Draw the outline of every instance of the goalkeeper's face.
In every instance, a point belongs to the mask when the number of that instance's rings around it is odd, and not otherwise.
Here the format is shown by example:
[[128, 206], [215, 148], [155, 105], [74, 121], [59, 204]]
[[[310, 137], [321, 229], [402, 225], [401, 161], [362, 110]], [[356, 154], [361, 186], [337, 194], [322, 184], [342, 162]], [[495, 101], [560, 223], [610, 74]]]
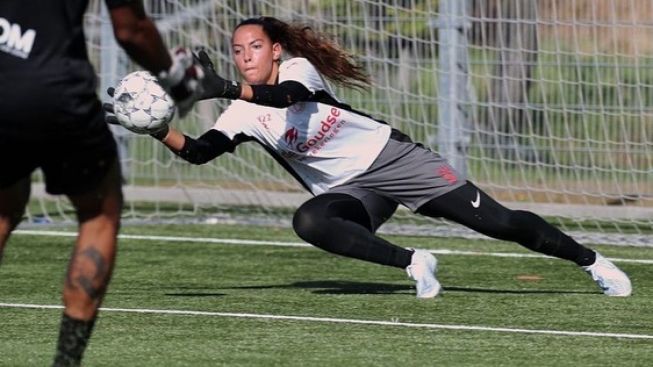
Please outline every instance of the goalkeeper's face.
[[245, 25], [237, 28], [232, 37], [232, 45], [233, 57], [240, 73], [246, 82], [251, 85], [274, 84], [277, 78], [279, 62], [282, 51], [282, 46], [278, 43], [273, 43], [270, 38], [264, 31], [262, 26], [258, 25]]

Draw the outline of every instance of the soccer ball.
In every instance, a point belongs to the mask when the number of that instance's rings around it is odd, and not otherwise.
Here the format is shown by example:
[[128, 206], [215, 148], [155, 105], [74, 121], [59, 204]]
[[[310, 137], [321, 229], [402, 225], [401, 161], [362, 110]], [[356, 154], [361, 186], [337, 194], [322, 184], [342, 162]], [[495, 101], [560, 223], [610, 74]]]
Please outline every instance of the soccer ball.
[[113, 97], [114, 107], [114, 112], [120, 124], [129, 130], [133, 132], [142, 134], [151, 133], [164, 126], [172, 120], [175, 110], [175, 105], [172, 99], [158, 83], [157, 79], [153, 75], [146, 71], [136, 71], [125, 76], [118, 84], [115, 89]]

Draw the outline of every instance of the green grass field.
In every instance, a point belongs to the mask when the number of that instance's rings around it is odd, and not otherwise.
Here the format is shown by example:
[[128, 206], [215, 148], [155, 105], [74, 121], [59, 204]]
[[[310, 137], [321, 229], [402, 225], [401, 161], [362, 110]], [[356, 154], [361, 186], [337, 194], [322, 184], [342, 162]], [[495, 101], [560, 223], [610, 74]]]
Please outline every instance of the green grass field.
[[[84, 361], [84, 366], [651, 366], [653, 360], [653, 249], [627, 247], [599, 247], [603, 254], [614, 259], [630, 275], [634, 285], [634, 296], [627, 298], [604, 297], [589, 277], [572, 264], [543, 257], [506, 257], [510, 254], [533, 254], [514, 244], [492, 241], [387, 236], [398, 244], [452, 253], [437, 255], [445, 294], [433, 300], [416, 300], [411, 282], [401, 270], [338, 257], [310, 247], [293, 246], [301, 242], [290, 230], [239, 226], [163, 225], [159, 226], [125, 226], [123, 235], [159, 236], [157, 238], [122, 238], [116, 270]], [[72, 244], [71, 236], [16, 233], [9, 242], [0, 271], [0, 329], [0, 366], [45, 366], [51, 364], [61, 308], [18, 307], [5, 304], [59, 306], [63, 275]], [[210, 242], [204, 238], [227, 239], [224, 243]], [[276, 241], [266, 245], [255, 241]]]

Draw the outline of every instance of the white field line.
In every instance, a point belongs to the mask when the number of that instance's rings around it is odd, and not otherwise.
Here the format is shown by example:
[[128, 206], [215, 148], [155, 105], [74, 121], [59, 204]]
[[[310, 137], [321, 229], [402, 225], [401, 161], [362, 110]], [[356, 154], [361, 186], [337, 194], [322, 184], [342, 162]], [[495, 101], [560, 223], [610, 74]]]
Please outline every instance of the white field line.
[[[394, 321], [370, 320], [349, 319], [317, 317], [261, 314], [217, 312], [182, 310], [148, 309], [114, 308], [101, 308], [101, 312], [109, 312], [166, 315], [199, 316], [260, 319], [290, 321], [332, 323], [385, 326], [413, 328], [476, 331], [481, 331], [510, 333], [541, 334], [559, 336], [597, 337], [631, 339], [653, 339], [653, 335], [576, 331], [510, 328], [492, 327], [469, 325], [458, 325], [402, 322]], [[20, 304], [12, 303], [0, 303], [0, 308], [45, 309], [63, 309], [63, 306], [57, 305]]]
[[[161, 242], [180, 242], [248, 245], [278, 246], [283, 247], [312, 247], [309, 243], [297, 242], [271, 241], [215, 238], [168, 236], [136, 235], [120, 234], [118, 238], [123, 239], [141, 240]], [[522, 258], [552, 258], [548, 256], [536, 254], [512, 253], [465, 251], [443, 249], [436, 250], [427, 250], [436, 255], [488, 256], [495, 257]], [[28, 230], [15, 230], [12, 234], [23, 235], [47, 236], [62, 237], [77, 237], [76, 232], [54, 231]], [[653, 259], [608, 258], [615, 262], [626, 263], [649, 264], [653, 264]]]

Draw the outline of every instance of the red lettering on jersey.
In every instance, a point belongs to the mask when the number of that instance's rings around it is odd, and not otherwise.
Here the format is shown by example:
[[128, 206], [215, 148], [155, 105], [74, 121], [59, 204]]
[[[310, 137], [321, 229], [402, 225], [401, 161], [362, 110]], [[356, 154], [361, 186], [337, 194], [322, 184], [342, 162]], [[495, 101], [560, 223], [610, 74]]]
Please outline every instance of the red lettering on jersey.
[[259, 115], [257, 118], [258, 121], [262, 123], [271, 121], [271, 114], [267, 113], [269, 114]]
[[456, 183], [458, 179], [457, 178], [451, 167], [448, 166], [448, 165], [444, 165], [440, 167], [439, 168], [437, 173], [444, 179], [452, 185]]
[[296, 145], [297, 151], [304, 153], [322, 141], [328, 134], [332, 129], [333, 125], [338, 121], [337, 116], [341, 115], [340, 114], [340, 110], [338, 108], [332, 107], [329, 115], [321, 121], [321, 126], [318, 132], [315, 136], [308, 138], [305, 142], [301, 142]]
[[262, 124], [265, 128], [269, 130], [269, 127], [267, 123], [265, 123], [271, 121], [271, 114], [266, 114], [257, 116], [257, 121]]
[[284, 140], [285, 140], [287, 144], [291, 146], [297, 139], [299, 134], [297, 129], [293, 127], [285, 132], [284, 136]]

